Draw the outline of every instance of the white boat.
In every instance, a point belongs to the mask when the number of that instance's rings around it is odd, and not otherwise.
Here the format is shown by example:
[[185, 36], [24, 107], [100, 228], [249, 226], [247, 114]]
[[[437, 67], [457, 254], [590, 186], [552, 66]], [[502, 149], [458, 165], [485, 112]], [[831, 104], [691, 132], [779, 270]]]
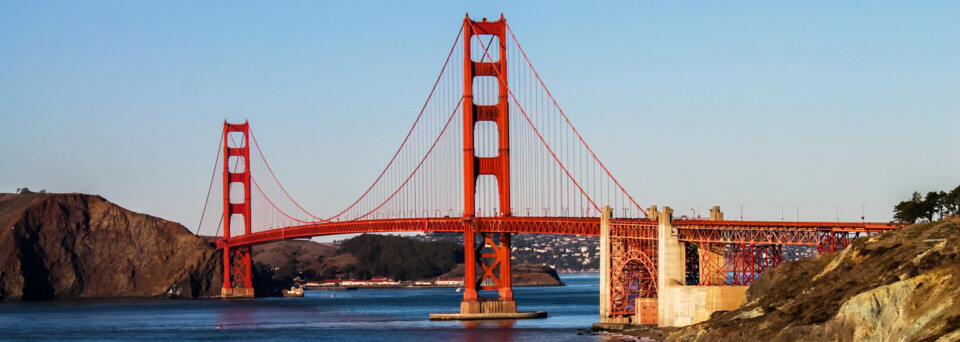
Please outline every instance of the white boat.
[[456, 290], [456, 292], [459, 292], [457, 293], [461, 292], [462, 287], [458, 287]]
[[288, 290], [282, 290], [281, 294], [285, 297], [304, 297], [303, 289], [299, 287], [292, 287]]

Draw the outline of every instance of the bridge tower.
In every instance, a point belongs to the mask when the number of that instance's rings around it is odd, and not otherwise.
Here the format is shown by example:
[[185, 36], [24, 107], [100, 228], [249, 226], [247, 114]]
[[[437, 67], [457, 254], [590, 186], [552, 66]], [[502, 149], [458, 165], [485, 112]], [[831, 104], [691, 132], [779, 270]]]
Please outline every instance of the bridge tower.
[[[246, 121], [241, 124], [230, 124], [225, 121], [223, 135], [223, 168], [223, 233], [222, 240], [230, 239], [232, 219], [237, 218], [242, 219], [244, 235], [251, 233], [251, 180], [249, 150], [249, 125]], [[223, 246], [223, 275], [222, 297], [253, 297], [254, 293], [253, 289], [251, 271], [251, 247], [233, 247]], [[243, 199], [238, 203], [231, 202], [231, 190], [234, 183], [242, 187]], [[238, 133], [243, 135], [237, 142], [230, 133]], [[242, 171], [236, 170], [242, 163]]]
[[[478, 231], [475, 201], [477, 180], [480, 175], [491, 175], [495, 177], [498, 191], [500, 213], [493, 213], [498, 216], [511, 216], [510, 194], [509, 121], [509, 108], [507, 84], [506, 22], [502, 14], [499, 20], [490, 22], [485, 18], [481, 21], [472, 21], [468, 14], [464, 20], [464, 63], [463, 114], [464, 197], [464, 229], [465, 261], [464, 294], [461, 310], [461, 314], [492, 312], [507, 313], [516, 311], [511, 285], [510, 233], [487, 233]], [[496, 123], [498, 135], [498, 155], [493, 157], [477, 157], [474, 147], [474, 134], [478, 123], [484, 121]], [[474, 81], [475, 77], [495, 77], [498, 82], [497, 104], [481, 105], [474, 102]], [[480, 53], [484, 58], [474, 62], [471, 52], [471, 44], [474, 36], [496, 36], [498, 50], [489, 49], [490, 56]], [[481, 302], [477, 290], [498, 290], [498, 300]], [[478, 261], [482, 269], [481, 277], [477, 278], [477, 266]], [[493, 56], [494, 51], [498, 51], [497, 56]], [[487, 39], [481, 39], [482, 45]]]

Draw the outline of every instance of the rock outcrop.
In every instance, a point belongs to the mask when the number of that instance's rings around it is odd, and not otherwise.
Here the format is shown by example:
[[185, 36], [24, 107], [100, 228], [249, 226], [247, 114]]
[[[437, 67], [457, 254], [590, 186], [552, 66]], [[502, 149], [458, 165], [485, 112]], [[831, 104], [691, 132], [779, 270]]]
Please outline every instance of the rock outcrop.
[[903, 230], [857, 239], [849, 248], [813, 259], [788, 262], [760, 276], [749, 289], [744, 303], [736, 311], [716, 313], [708, 321], [683, 328], [670, 335], [667, 340], [693, 341], [960, 341], [960, 221], [954, 220], [914, 225]]
[[520, 264], [512, 265], [511, 269], [512, 279], [512, 284], [519, 286], [535, 286], [539, 285], [548, 286], [560, 286], [564, 285], [555, 269], [549, 266], [537, 264], [521, 263]]
[[[512, 282], [512, 286], [561, 286], [565, 285], [560, 279], [555, 269], [550, 266], [526, 263], [513, 264], [511, 268]], [[458, 264], [454, 269], [447, 273], [439, 277], [441, 278], [461, 278], [465, 276], [464, 264]], [[483, 272], [478, 271], [478, 276]]]
[[219, 294], [222, 278], [222, 257], [206, 242], [178, 224], [147, 215], [128, 211], [98, 196], [78, 194], [0, 194], [0, 253], [0, 300], [40, 300], [61, 298], [110, 297], [174, 297], [193, 298]]

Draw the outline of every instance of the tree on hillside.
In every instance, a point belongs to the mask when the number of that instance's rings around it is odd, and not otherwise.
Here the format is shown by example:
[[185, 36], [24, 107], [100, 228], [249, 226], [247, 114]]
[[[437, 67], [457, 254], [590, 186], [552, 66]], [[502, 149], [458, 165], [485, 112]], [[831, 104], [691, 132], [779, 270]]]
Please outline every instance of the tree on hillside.
[[952, 190], [944, 196], [943, 201], [944, 206], [946, 209], [948, 214], [960, 214], [960, 186], [958, 186]]
[[905, 223], [915, 223], [920, 218], [924, 216], [924, 210], [922, 206], [922, 198], [919, 192], [914, 192], [911, 199], [906, 201], [902, 201], [895, 206], [894, 211], [894, 218], [898, 221]]
[[448, 272], [458, 263], [463, 261], [463, 247], [455, 243], [447, 241], [437, 242], [423, 242], [404, 237], [364, 234], [343, 242], [340, 252], [353, 254], [357, 259], [357, 264], [344, 267], [341, 272], [352, 274], [355, 278], [366, 279], [372, 276], [388, 276], [400, 280], [406, 280], [430, 278]]
[[296, 259], [292, 257], [288, 257], [287, 263], [282, 266], [273, 274], [272, 278], [273, 280], [289, 284], [298, 274], [298, 264]]
[[17, 188], [16, 194], [32, 194], [36, 193], [41, 194], [45, 194], [47, 190], [43, 189], [39, 190], [41, 191], [35, 192], [31, 191], [29, 188], [26, 187], [22, 188]]
[[932, 191], [927, 193], [922, 205], [924, 210], [924, 216], [928, 222], [932, 222], [935, 214], [942, 219], [942, 211], [941, 192]]
[[960, 213], [960, 186], [948, 192], [942, 191], [931, 191], [923, 198], [919, 192], [914, 192], [909, 200], [898, 203], [894, 208], [894, 218], [898, 221], [906, 223], [914, 223], [918, 220], [933, 221], [935, 217], [942, 220], [947, 215]]

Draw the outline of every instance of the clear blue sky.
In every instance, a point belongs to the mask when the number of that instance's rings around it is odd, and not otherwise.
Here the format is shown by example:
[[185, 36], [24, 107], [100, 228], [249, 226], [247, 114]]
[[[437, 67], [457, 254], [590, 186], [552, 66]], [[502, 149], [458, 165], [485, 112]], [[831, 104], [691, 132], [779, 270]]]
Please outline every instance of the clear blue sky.
[[951, 189], [960, 183], [960, 2], [801, 1], [791, 2], [711, 2], [706, 4], [650, 2], [565, 3], [521, 1], [354, 2], [2, 1], [0, 10], [0, 191], [11, 192], [21, 186], [58, 192], [94, 192], [126, 207], [195, 226], [200, 214], [223, 120], [250, 120], [278, 176], [298, 200], [318, 212], [329, 213], [348, 203], [368, 185], [393, 153], [423, 102], [466, 11], [476, 18], [505, 15], [542, 76], [583, 135], [641, 204], [671, 205], [680, 214], [719, 203], [732, 219], [743, 202], [746, 219], [779, 219], [781, 204], [791, 220], [799, 202], [801, 220], [835, 220], [837, 205], [842, 220], [858, 220], [864, 202], [868, 220], [889, 220], [892, 206], [914, 191]]

